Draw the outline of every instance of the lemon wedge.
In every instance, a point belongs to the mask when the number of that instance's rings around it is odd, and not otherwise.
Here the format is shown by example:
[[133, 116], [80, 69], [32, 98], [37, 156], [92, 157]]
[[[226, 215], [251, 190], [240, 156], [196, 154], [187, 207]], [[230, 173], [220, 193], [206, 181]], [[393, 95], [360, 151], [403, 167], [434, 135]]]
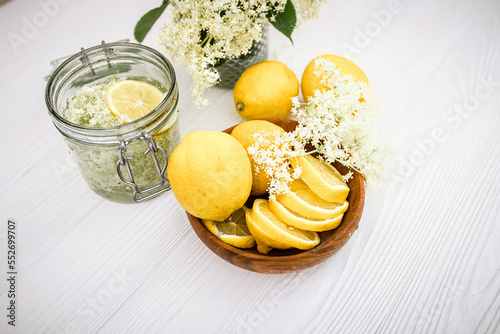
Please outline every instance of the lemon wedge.
[[312, 191], [325, 201], [340, 203], [343, 203], [346, 199], [349, 193], [349, 188], [342, 178], [341, 174], [331, 165], [319, 159], [309, 155], [305, 156], [299, 156], [291, 160], [292, 168], [302, 167], [302, 173], [300, 177], [309, 187]]
[[318, 196], [310, 189], [307, 186], [301, 179], [297, 179], [292, 182], [288, 191], [278, 196], [276, 200], [289, 210], [294, 212], [303, 217], [316, 220], [332, 219], [336, 217], [340, 214], [346, 211], [346, 205], [348, 205], [345, 201], [341, 203], [335, 203], [326, 201]]
[[106, 94], [107, 105], [112, 115], [120, 118], [127, 122], [133, 121], [144, 116], [153, 110], [161, 103], [164, 98], [164, 94], [156, 87], [150, 84], [144, 82], [132, 80], [121, 80], [113, 84], [107, 89]]
[[282, 222], [270, 209], [267, 200], [261, 199], [254, 200], [254, 202], [250, 216], [253, 222], [273, 240], [273, 242], [282, 244], [283, 246], [297, 248], [303, 250], [308, 250], [313, 248], [320, 243], [320, 238], [316, 232], [303, 230], [289, 226]]
[[318, 220], [310, 219], [303, 217], [292, 211], [286, 208], [276, 200], [269, 200], [269, 206], [272, 212], [282, 221], [288, 225], [305, 230], [320, 232], [329, 230], [337, 228], [340, 224], [342, 220], [344, 212], [348, 209], [348, 202], [346, 201], [339, 212], [337, 216], [331, 219]]
[[224, 222], [219, 222], [211, 220], [202, 220], [206, 227], [216, 236], [224, 242], [235, 247], [242, 248], [250, 248], [255, 246], [255, 240], [248, 228], [245, 217], [245, 208], [241, 208], [236, 211], [228, 218]]
[[254, 237], [256, 242], [258, 252], [264, 254], [268, 254], [273, 248], [282, 249], [287, 249], [291, 248], [284, 244], [274, 240], [271, 236], [261, 229], [252, 219], [250, 214], [251, 210], [246, 211], [246, 219], [248, 227], [251, 233]]

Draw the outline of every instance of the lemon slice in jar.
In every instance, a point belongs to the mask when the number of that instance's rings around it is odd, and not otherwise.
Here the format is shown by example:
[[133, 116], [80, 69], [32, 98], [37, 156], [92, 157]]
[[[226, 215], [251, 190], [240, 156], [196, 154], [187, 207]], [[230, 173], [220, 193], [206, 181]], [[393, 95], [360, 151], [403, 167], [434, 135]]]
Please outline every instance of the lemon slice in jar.
[[133, 121], [142, 117], [149, 113], [161, 103], [164, 98], [164, 94], [156, 87], [147, 83], [134, 80], [121, 80], [108, 87], [106, 94], [107, 105], [112, 115], [121, 119], [125, 122]]

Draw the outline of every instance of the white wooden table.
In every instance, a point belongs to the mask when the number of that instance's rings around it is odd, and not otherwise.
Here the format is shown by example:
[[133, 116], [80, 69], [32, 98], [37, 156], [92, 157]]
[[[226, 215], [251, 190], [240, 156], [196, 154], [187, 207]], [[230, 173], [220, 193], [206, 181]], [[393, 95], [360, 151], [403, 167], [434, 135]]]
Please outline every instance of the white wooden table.
[[[87, 186], [69, 157], [66, 146], [48, 116], [44, 100], [45, 76], [51, 69], [49, 61], [99, 43], [132, 37], [133, 25], [145, 11], [159, 5], [161, 1], [21, 0], [0, 4], [0, 147], [1, 151], [0, 204], [0, 333], [459, 333], [500, 333], [500, 52], [500, 4], [499, 0], [413, 1], [330, 1], [318, 19], [306, 22], [294, 33], [294, 47], [274, 29], [271, 33], [270, 58], [285, 62], [300, 78], [307, 63], [318, 54], [329, 53], [344, 55], [357, 62], [377, 88], [381, 105], [378, 125], [393, 143], [400, 165], [393, 170], [393, 182], [383, 191], [369, 196], [359, 228], [345, 247], [325, 263], [297, 274], [267, 275], [249, 272], [226, 263], [203, 245], [190, 227], [187, 217], [171, 192], [149, 202], [135, 205], [116, 204], [98, 197]], [[181, 127], [183, 135], [195, 130], [221, 130], [242, 121], [232, 107], [232, 90], [212, 89], [207, 95], [213, 105], [203, 110], [195, 109], [190, 99], [191, 78], [182, 67], [176, 67], [181, 99]], [[8, 219], [16, 222], [16, 327], [8, 326], [9, 291], [7, 257]], [[159, 49], [156, 25], [144, 43]]]

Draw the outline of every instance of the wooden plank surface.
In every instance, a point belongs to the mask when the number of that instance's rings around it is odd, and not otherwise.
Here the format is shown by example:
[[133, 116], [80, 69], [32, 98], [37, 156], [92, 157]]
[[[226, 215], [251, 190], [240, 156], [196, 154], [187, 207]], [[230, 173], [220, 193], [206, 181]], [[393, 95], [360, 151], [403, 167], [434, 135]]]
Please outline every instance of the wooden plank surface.
[[[270, 58], [285, 62], [300, 78], [307, 63], [318, 54], [331, 53], [349, 57], [366, 72], [380, 99], [379, 126], [392, 142], [400, 164], [392, 169], [393, 181], [384, 191], [368, 196], [360, 226], [346, 246], [325, 263], [296, 274], [276, 275], [257, 274], [232, 266], [208, 250], [191, 229], [187, 217], [171, 192], [140, 205], [115, 204], [100, 198], [88, 188], [68, 155], [66, 146], [52, 124], [45, 107], [43, 77], [51, 70], [49, 61], [99, 43], [132, 37], [133, 25], [142, 13], [158, 5], [153, 1], [41, 1], [8, 1], [0, 5], [0, 100], [2, 104], [0, 142], [2, 161], [0, 187], [0, 333], [407, 333], [500, 333], [500, 22], [500, 4], [497, 0], [417, 1], [329, 1], [318, 19], [304, 22], [294, 34], [294, 45], [271, 28]], [[180, 95], [182, 136], [194, 130], [222, 130], [242, 121], [232, 107], [232, 91], [214, 88], [206, 95], [212, 103], [207, 109], [197, 110], [190, 100], [191, 79], [183, 67], [176, 66]], [[17, 327], [7, 326], [7, 219], [16, 220], [18, 246]], [[52, 3], [52, 13], [28, 36], [23, 36], [24, 25], [47, 11], [46, 3]], [[158, 23], [144, 43], [158, 49]], [[14, 33], [25, 39], [16, 46], [11, 41]]]

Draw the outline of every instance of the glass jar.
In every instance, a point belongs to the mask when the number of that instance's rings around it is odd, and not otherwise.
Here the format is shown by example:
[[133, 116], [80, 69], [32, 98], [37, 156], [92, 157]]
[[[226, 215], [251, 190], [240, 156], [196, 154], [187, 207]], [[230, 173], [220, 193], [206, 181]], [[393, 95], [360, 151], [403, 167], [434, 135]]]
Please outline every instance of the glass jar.
[[[120, 42], [103, 44], [86, 49], [70, 57], [59, 66], [50, 77], [46, 89], [46, 103], [54, 124], [62, 135], [81, 173], [91, 189], [105, 198], [118, 202], [140, 202], [156, 196], [170, 189], [166, 174], [166, 168], [169, 156], [180, 140], [178, 116], [178, 89], [174, 70], [171, 64], [163, 55], [151, 48], [139, 44]], [[65, 119], [64, 114], [68, 99], [83, 87], [105, 82], [115, 77], [143, 81], [153, 84], [164, 93], [164, 99], [156, 108], [141, 118], [118, 126], [102, 127], [93, 127], [78, 125]]]

